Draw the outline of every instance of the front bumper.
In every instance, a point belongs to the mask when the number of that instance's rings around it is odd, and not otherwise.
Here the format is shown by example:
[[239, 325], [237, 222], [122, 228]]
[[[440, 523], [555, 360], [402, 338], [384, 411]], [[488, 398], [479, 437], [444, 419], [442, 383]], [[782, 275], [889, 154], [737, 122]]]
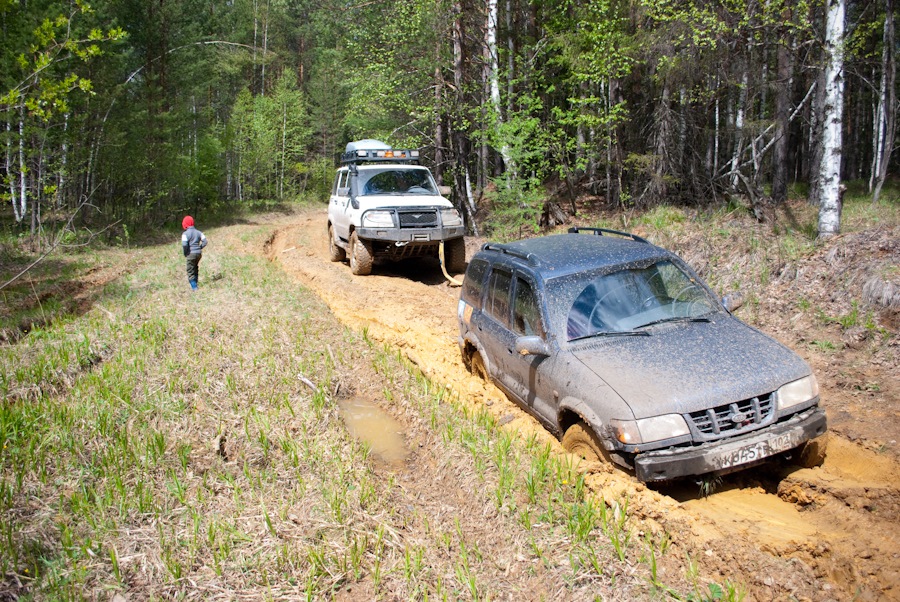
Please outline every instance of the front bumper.
[[710, 473], [725, 473], [754, 464], [766, 458], [791, 449], [825, 433], [827, 427], [825, 411], [817, 407], [797, 414], [789, 420], [744, 436], [688, 448], [674, 448], [637, 454], [634, 460], [636, 477], [643, 482], [663, 481], [686, 476]]
[[418, 243], [428, 243], [444, 241], [462, 237], [466, 233], [463, 226], [449, 227], [409, 228], [359, 228], [355, 231], [360, 239], [387, 242], [401, 242], [413, 244]]

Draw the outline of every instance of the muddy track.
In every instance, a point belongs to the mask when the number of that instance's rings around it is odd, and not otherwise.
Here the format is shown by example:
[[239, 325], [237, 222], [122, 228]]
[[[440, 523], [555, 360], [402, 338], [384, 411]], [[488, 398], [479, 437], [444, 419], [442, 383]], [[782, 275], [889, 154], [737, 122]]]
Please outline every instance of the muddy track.
[[[750, 599], [871, 600], [900, 599], [900, 485], [900, 467], [892, 457], [872, 451], [866, 440], [852, 441], [832, 433], [825, 465], [814, 469], [800, 469], [787, 463], [771, 464], [724, 478], [714, 493], [704, 498], [695, 483], [650, 490], [623, 472], [603, 466], [592, 466], [587, 484], [605, 499], [628, 498], [631, 513], [649, 529], [664, 529], [673, 535], [672, 556], [683, 561], [688, 557], [699, 563], [703, 575], [747, 584]], [[456, 391], [465, 403], [488, 408], [506, 426], [550, 442], [559, 453], [564, 452], [552, 436], [493, 387], [468, 374], [462, 364], [456, 340], [458, 288], [449, 287], [435, 262], [425, 261], [377, 266], [370, 277], [354, 277], [345, 263], [330, 263], [327, 254], [324, 215], [316, 210], [280, 220], [264, 249], [256, 249], [322, 297], [342, 323], [355, 330], [366, 329], [369, 337], [395, 347], [431, 377]], [[823, 388], [822, 400], [830, 415], [840, 409], [829, 406], [830, 390]], [[896, 439], [897, 433], [881, 433], [873, 439]]]

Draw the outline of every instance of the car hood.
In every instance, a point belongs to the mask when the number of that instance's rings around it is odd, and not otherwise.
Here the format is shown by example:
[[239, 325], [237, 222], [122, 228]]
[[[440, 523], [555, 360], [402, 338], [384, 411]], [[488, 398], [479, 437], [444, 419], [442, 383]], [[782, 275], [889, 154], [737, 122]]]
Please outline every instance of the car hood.
[[414, 195], [404, 195], [380, 194], [378, 195], [361, 195], [356, 198], [359, 199], [361, 210], [374, 209], [379, 209], [391, 207], [432, 207], [436, 206], [448, 208], [454, 206], [448, 200], [439, 195], [418, 194]]
[[636, 419], [669, 413], [687, 413], [767, 394], [776, 390], [782, 385], [810, 374], [810, 368], [800, 357], [786, 347], [728, 315], [721, 315], [708, 322], [662, 324], [648, 329], [650, 336], [606, 337], [571, 350], [575, 357], [610, 386], [631, 408]]

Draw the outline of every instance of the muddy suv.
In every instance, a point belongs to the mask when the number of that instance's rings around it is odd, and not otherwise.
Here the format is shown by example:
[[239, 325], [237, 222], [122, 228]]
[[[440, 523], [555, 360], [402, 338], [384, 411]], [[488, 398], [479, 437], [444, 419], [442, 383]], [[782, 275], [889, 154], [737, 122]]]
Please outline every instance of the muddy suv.
[[819, 405], [818, 384], [808, 365], [792, 351], [732, 316], [738, 297], [719, 299], [679, 257], [634, 235], [603, 229], [571, 229], [568, 233], [503, 244], [488, 243], [469, 261], [458, 307], [459, 343], [465, 365], [473, 372], [496, 383], [506, 394], [562, 439], [563, 447], [588, 459], [611, 461], [633, 471], [641, 481], [664, 481], [686, 476], [728, 472], [747, 467], [777, 454], [793, 454], [808, 465], [822, 462], [822, 436], [826, 429], [826, 417]]
[[465, 269], [464, 225], [461, 215], [442, 194], [449, 194], [449, 188], [437, 186], [429, 170], [418, 164], [418, 150], [396, 150], [378, 140], [362, 140], [348, 144], [335, 178], [329, 205], [327, 225], [331, 260], [337, 262], [349, 258], [352, 274], [370, 275], [375, 259], [394, 260], [425, 256], [440, 257], [448, 271], [460, 273]]

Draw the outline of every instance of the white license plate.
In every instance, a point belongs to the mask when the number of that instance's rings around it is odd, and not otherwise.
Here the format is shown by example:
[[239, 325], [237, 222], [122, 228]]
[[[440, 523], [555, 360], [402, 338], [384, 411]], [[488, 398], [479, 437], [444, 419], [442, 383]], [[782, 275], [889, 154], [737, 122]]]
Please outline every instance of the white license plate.
[[793, 433], [785, 433], [766, 440], [746, 445], [735, 450], [713, 456], [712, 463], [716, 470], [724, 469], [752, 462], [790, 449], [799, 445], [799, 437]]

